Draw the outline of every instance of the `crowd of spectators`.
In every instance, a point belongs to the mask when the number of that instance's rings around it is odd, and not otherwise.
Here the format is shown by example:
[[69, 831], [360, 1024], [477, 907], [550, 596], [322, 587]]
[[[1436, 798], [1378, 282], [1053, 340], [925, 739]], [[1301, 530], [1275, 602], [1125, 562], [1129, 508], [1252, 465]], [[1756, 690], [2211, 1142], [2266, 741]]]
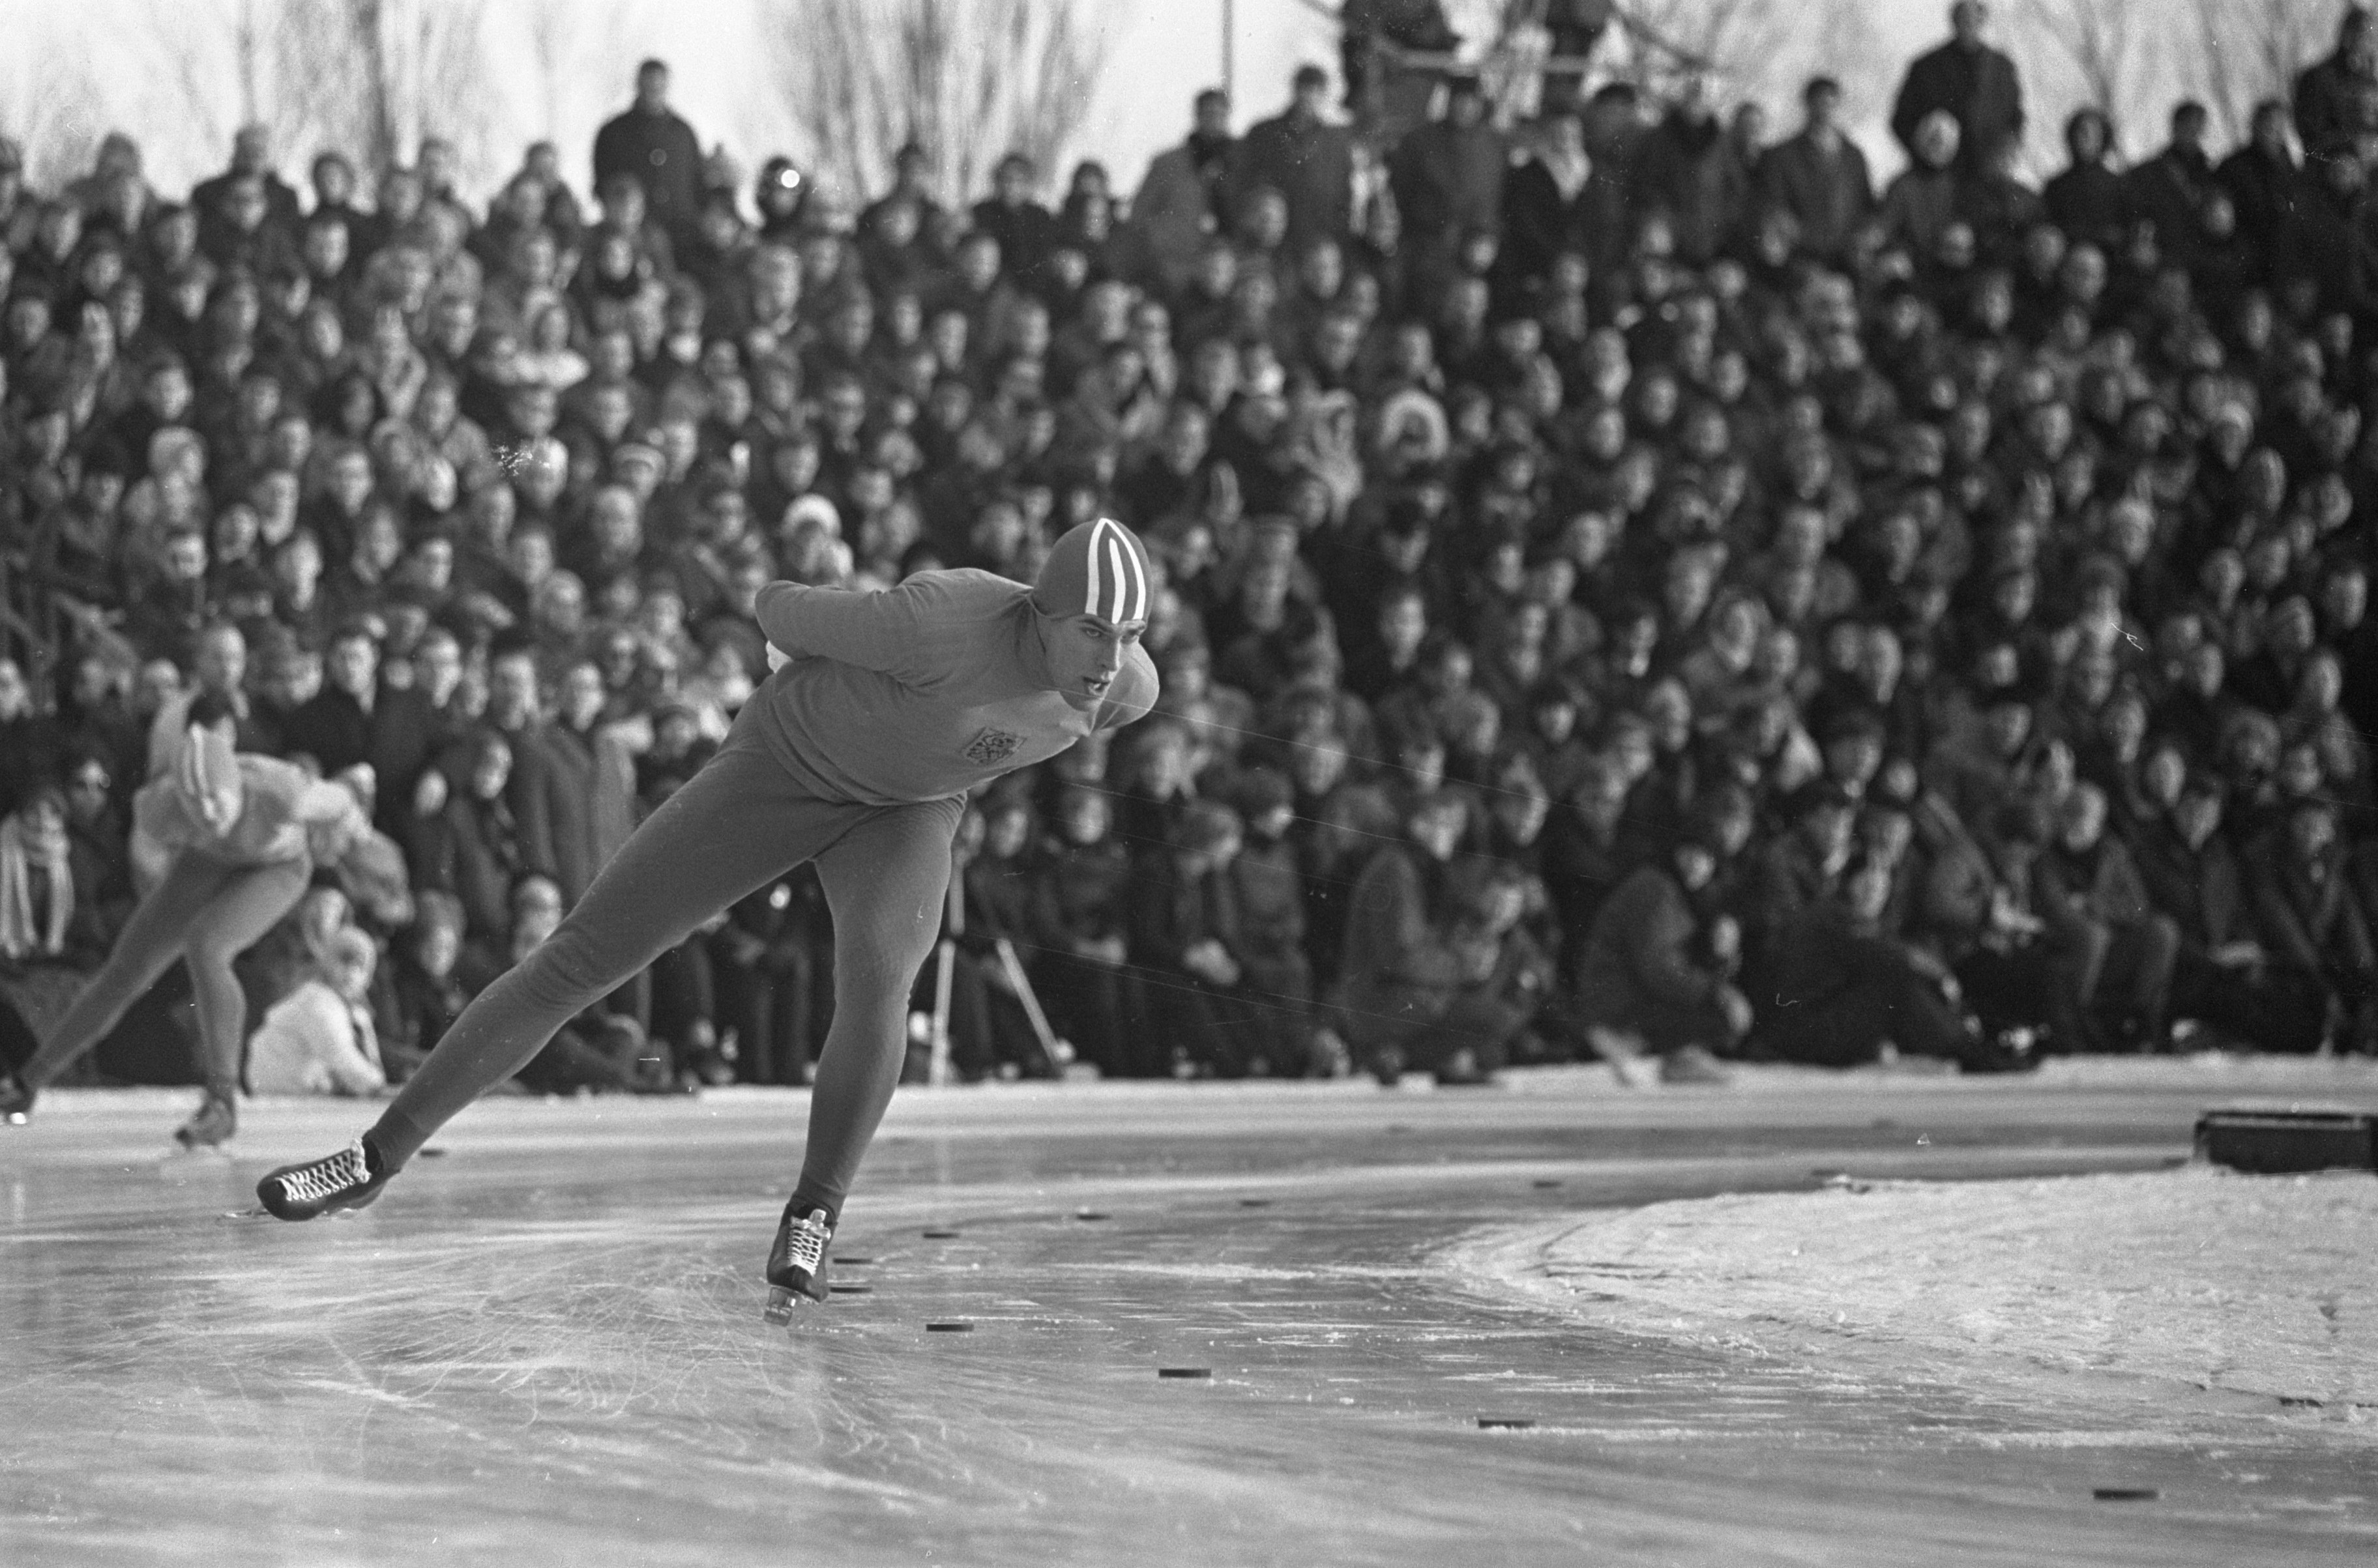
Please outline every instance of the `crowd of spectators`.
[[[2378, 632], [2368, 608], [2378, 386], [2378, 32], [2348, 10], [2336, 53], [2221, 153], [2200, 104], [2173, 110], [2168, 146], [2125, 169], [2103, 114], [2072, 117], [2069, 166], [2036, 191], [2018, 175], [2022, 85], [1968, 2], [1948, 43], [1913, 65], [1891, 118], [1909, 164], [1878, 190], [1827, 79], [1786, 138], [1692, 78], [1663, 103], [1617, 80], [1501, 128], [1477, 81], [1449, 79], [1441, 115], [1385, 148], [1335, 120], [1321, 70], [1242, 135], [1214, 91], [1127, 200], [1098, 162], [1076, 164], [1054, 207], [1021, 155], [970, 208], [937, 202], [919, 150], [858, 211], [780, 158], [742, 188], [669, 107], [660, 64], [597, 141], [590, 201], [541, 144], [478, 211], [438, 141], [373, 182], [327, 151], [301, 198], [245, 132], [225, 172], [168, 200], [120, 136], [66, 189], [34, 193], [0, 147], [0, 530], [13, 612], [0, 670], [0, 982], [25, 1028], [106, 948], [137, 885], [125, 811], [177, 708], [205, 691], [234, 705], [244, 745], [354, 780], [408, 863], [410, 891], [322, 889], [255, 955], [255, 1084], [359, 1090], [405, 1071], [473, 992], [549, 932], [625, 832], [700, 766], [765, 667], [750, 602], [774, 578], [869, 589], [936, 566], [1030, 578], [1057, 532], [1102, 513], [1140, 530], [1164, 578], [1145, 639], [1165, 688], [1157, 714], [986, 791], [961, 830], [949, 984], [919, 979], [967, 1075], [1052, 1072], [1064, 1047], [1109, 1075], [1429, 1071], [1461, 1083], [1517, 1062], [1605, 1059], [1625, 1077], [1717, 1078], [1730, 1059], [1845, 1064], [1917, 1055], [2009, 1070], [2055, 1049], [2371, 1048], [2378, 858], [2368, 736], [2378, 714]], [[570, 1030], [522, 1077], [540, 1089], [802, 1081], [830, 999], [831, 933], [812, 876], [764, 885]]]

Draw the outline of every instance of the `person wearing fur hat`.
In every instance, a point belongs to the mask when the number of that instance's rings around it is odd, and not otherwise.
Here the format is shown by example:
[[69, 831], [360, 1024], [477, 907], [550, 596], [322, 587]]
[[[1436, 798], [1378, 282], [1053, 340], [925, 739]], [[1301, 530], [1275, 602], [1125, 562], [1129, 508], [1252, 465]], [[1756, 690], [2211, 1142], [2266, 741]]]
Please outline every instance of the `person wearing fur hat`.
[[836, 931], [835, 1017], [819, 1061], [802, 1174], [780, 1222], [765, 1272], [779, 1321], [798, 1296], [825, 1300], [826, 1251], [845, 1198], [904, 1065], [909, 987], [938, 936], [951, 873], [951, 844], [970, 790], [1145, 716], [1159, 694], [1154, 664], [1139, 645], [1158, 588], [1142, 541], [1120, 522], [1099, 517], [1059, 537], [1031, 587], [975, 569], [924, 570], [876, 593], [772, 582], [754, 601], [773, 673], [743, 707], [720, 752], [639, 826], [551, 935], [473, 1001], [374, 1126], [341, 1152], [270, 1173], [258, 1188], [267, 1211], [290, 1221], [370, 1203], [440, 1126], [532, 1058], [566, 1021], [643, 969], [722, 908], [815, 859]]
[[233, 962], [270, 930], [305, 895], [316, 862], [335, 862], [369, 832], [369, 815], [349, 788], [313, 778], [291, 762], [234, 751], [234, 715], [219, 699], [202, 693], [190, 706], [169, 767], [135, 797], [136, 832], [167, 857], [167, 869], [133, 912], [108, 959], [55, 1023], [37, 1053], [13, 1074], [0, 1078], [0, 1120], [23, 1122], [40, 1089], [100, 1041], [178, 957], [189, 965], [197, 1004], [204, 1096], [197, 1112], [174, 1135], [186, 1147], [217, 1146], [233, 1135], [247, 1005]]

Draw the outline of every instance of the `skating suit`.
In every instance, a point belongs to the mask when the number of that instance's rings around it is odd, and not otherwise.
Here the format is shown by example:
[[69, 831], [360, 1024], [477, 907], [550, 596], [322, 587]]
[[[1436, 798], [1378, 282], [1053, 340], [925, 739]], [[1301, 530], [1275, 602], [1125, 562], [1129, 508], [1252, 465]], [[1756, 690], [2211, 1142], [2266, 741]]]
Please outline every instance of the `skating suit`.
[[1029, 588], [983, 570], [957, 569], [919, 572], [887, 592], [859, 592], [775, 582], [760, 591], [755, 617], [771, 643], [791, 659], [754, 694], [755, 723], [775, 759], [818, 798], [882, 807], [955, 797], [997, 776], [1051, 758], [1095, 730], [1119, 728], [1143, 716], [1155, 702], [1159, 682], [1149, 655], [1134, 643], [1098, 708], [1082, 712], [1051, 688]]
[[240, 752], [236, 758], [243, 787], [241, 813], [228, 832], [219, 837], [193, 813], [171, 776], [153, 780], [138, 792], [134, 805], [135, 828], [149, 843], [170, 856], [192, 850], [223, 865], [258, 868], [311, 857], [318, 865], [337, 859], [368, 824], [354, 796], [343, 787], [316, 779], [295, 765], [277, 759]]

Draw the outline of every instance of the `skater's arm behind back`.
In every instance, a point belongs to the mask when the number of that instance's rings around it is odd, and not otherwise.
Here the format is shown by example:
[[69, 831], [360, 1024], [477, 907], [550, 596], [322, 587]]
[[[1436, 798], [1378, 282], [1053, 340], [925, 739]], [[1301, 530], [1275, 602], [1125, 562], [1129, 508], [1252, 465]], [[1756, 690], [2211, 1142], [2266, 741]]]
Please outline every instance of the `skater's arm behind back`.
[[[869, 592], [814, 587], [789, 581], [772, 582], [758, 592], [754, 616], [771, 646], [794, 659], [823, 658], [887, 675], [905, 685], [925, 687], [959, 671], [956, 666], [983, 653], [978, 628], [982, 620], [1003, 614], [1012, 603], [1015, 587], [981, 572], [919, 572], [890, 590]], [[984, 592], [974, 578], [998, 591]]]

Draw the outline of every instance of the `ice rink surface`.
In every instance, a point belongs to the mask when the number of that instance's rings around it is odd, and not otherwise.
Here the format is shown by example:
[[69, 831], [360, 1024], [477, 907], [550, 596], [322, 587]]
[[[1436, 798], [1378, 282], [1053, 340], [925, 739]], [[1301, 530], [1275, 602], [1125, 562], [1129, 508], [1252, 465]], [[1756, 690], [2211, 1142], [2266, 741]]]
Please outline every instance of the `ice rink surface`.
[[2186, 1156], [2193, 1118], [2208, 1105], [2270, 1097], [2378, 1106], [2368, 1071], [2098, 1064], [2025, 1082], [1767, 1073], [1729, 1090], [1620, 1093], [1595, 1072], [1541, 1073], [1501, 1090], [1385, 1092], [1368, 1084], [997, 1087], [901, 1094], [836, 1240], [844, 1291], [784, 1331], [763, 1325], [758, 1268], [795, 1165], [804, 1095], [731, 1090], [688, 1101], [488, 1101], [462, 1117], [365, 1214], [301, 1227], [236, 1217], [262, 1169], [343, 1142], [365, 1110], [333, 1103], [252, 1105], [234, 1157], [161, 1156], [188, 1095], [156, 1092], [51, 1095], [30, 1127], [0, 1130], [0, 1563], [687, 1563], [2367, 1564], [2378, 1560], [2378, 1415], [2080, 1371], [1986, 1388], [1889, 1359], [1832, 1359], [1805, 1336], [1658, 1332], [1654, 1323], [1525, 1299], [1459, 1267], [1465, 1250], [1581, 1212], [1733, 1193], [1818, 1191], [1828, 1179], [1996, 1179], [2161, 1170]]

